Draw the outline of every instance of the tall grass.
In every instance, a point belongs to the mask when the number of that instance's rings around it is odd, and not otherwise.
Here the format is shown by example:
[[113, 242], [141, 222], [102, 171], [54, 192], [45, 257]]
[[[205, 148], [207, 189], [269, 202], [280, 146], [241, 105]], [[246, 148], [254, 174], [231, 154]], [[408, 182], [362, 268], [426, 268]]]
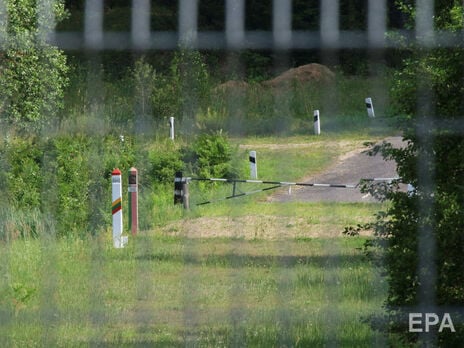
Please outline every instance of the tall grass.
[[284, 250], [280, 242], [257, 240], [252, 242], [212, 239], [195, 242], [194, 248], [187, 247], [182, 239], [162, 236], [140, 235], [124, 250], [113, 250], [102, 240], [74, 241], [70, 240], [44, 244], [39, 241], [18, 241], [3, 245], [0, 252], [1, 270], [5, 280], [0, 286], [0, 314], [2, 321], [0, 332], [4, 345], [8, 347], [106, 345], [132, 346], [143, 345], [175, 347], [187, 344], [206, 347], [229, 346], [288, 346], [303, 347], [335, 344], [347, 347], [385, 346], [386, 341], [382, 335], [371, 330], [367, 322], [370, 316], [382, 313], [381, 307], [386, 285], [378, 280], [375, 269], [356, 249], [362, 245], [364, 239], [342, 239], [338, 240], [310, 239], [289, 240]]

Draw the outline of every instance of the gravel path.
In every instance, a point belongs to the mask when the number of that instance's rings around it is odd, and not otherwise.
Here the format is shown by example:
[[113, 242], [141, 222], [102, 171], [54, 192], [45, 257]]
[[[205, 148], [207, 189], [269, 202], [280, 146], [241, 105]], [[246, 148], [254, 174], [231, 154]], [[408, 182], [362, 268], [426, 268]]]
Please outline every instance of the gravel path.
[[[363, 178], [388, 178], [397, 176], [395, 162], [391, 161], [385, 161], [381, 155], [369, 156], [362, 152], [367, 149], [365, 148], [352, 151], [339, 159], [339, 161], [325, 172], [305, 180], [305, 182], [313, 183], [332, 184], [347, 184], [356, 185]], [[269, 201], [276, 202], [298, 201], [317, 202], [324, 201], [347, 202], [374, 202], [376, 201], [372, 196], [361, 193], [358, 188], [331, 188], [309, 187], [292, 187], [290, 195], [287, 189], [279, 191], [269, 197]], [[384, 140], [390, 142], [395, 147], [402, 147], [402, 137], [389, 137]]]

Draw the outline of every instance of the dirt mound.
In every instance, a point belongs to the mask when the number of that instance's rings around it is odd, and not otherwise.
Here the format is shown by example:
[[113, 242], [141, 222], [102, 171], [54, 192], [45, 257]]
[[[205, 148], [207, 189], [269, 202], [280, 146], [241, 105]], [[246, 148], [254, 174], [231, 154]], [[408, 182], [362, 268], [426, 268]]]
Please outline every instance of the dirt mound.
[[248, 89], [249, 85], [247, 82], [239, 80], [230, 80], [221, 84], [214, 88], [214, 92], [227, 93], [227, 94], [231, 93], [235, 94], [236, 93], [243, 93]]
[[[329, 83], [334, 81], [335, 75], [329, 68], [323, 65], [315, 63], [309, 64], [289, 69], [278, 76], [272, 79], [263, 82], [259, 85], [253, 85], [258, 88], [260, 87], [283, 88], [291, 87], [295, 84], [297, 85], [309, 83]], [[246, 81], [238, 80], [229, 80], [215, 87], [213, 91], [226, 94], [243, 94], [247, 92], [250, 86]]]
[[292, 86], [294, 83], [299, 84], [304, 84], [309, 82], [328, 83], [332, 82], [335, 78], [335, 74], [327, 67], [323, 65], [315, 63], [309, 64], [290, 69], [284, 72], [278, 76], [270, 80], [264, 81], [262, 84], [267, 87], [281, 87]]

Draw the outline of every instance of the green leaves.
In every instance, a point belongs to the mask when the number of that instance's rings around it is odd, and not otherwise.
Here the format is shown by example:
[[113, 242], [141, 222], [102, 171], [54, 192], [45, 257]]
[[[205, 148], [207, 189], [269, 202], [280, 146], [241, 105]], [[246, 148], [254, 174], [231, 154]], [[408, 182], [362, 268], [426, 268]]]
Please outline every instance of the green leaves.
[[[59, 113], [62, 106], [63, 91], [68, 81], [66, 75], [68, 69], [63, 52], [45, 42], [43, 33], [54, 29], [55, 21], [45, 18], [38, 24], [39, 13], [46, 13], [45, 8], [38, 12], [36, 1], [30, 0], [22, 0], [20, 1], [7, 1], [7, 12], [8, 23], [6, 49], [0, 57], [0, 83], [2, 87], [0, 94], [1, 109], [0, 116], [10, 126], [24, 132], [37, 131]], [[55, 1], [52, 16], [57, 20], [61, 20], [67, 15], [62, 1]]]

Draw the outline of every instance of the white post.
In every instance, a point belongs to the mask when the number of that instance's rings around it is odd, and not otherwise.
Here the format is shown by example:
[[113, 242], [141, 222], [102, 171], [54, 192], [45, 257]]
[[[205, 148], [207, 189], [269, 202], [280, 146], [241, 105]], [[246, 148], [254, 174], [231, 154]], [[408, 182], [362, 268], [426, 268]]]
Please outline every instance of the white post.
[[314, 134], [316, 135], [320, 135], [320, 115], [319, 110], [314, 110]]
[[411, 196], [415, 194], [415, 189], [413, 185], [411, 184], [407, 184], [407, 192], [408, 196]]
[[250, 169], [250, 177], [255, 180], [258, 178], [257, 171], [257, 164], [256, 155], [256, 151], [250, 151], [249, 155]]
[[122, 236], [123, 228], [122, 205], [122, 186], [121, 171], [117, 168], [112, 171], [112, 205], [113, 227], [113, 242], [115, 248], [123, 248], [126, 243], [127, 245], [127, 236], [125, 237]]
[[174, 136], [175, 132], [174, 131], [174, 117], [170, 117], [169, 121], [170, 129], [170, 139], [173, 140], [174, 140]]
[[367, 110], [368, 116], [373, 118], [374, 117], [375, 117], [374, 109], [373, 105], [372, 100], [369, 96], [368, 98], [365, 98], [365, 102]]

